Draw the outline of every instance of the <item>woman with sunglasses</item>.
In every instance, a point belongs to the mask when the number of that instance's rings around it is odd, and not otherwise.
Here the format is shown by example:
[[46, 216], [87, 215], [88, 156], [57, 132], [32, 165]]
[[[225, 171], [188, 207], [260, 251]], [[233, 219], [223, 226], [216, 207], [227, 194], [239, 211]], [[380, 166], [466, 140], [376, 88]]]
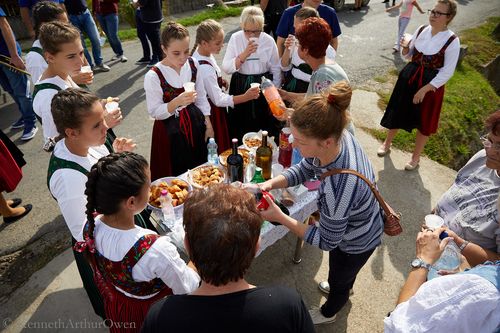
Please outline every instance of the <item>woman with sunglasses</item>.
[[[241, 30], [231, 35], [221, 67], [224, 72], [231, 75], [229, 94], [233, 96], [243, 94], [249, 89], [252, 83], [261, 83], [262, 76], [271, 79], [276, 87], [281, 87], [281, 71], [277, 47], [273, 38], [262, 31], [264, 26], [264, 16], [262, 10], [257, 7], [246, 7], [242, 12], [240, 19]], [[230, 136], [241, 140], [244, 134], [248, 132], [256, 132], [260, 130], [266, 130], [277, 139], [280, 128], [280, 121], [273, 117], [263, 94], [258, 99], [239, 104], [229, 108], [228, 118], [228, 128]]]
[[415, 148], [411, 159], [405, 166], [405, 170], [411, 171], [418, 167], [420, 156], [430, 135], [436, 133], [443, 100], [445, 83], [452, 77], [458, 60], [460, 49], [460, 43], [458, 37], [447, 27], [457, 13], [457, 6], [455, 0], [438, 0], [433, 9], [429, 11], [429, 25], [419, 27], [409, 42], [403, 38], [401, 42], [402, 55], [411, 60], [400, 73], [384, 115], [381, 121], [381, 125], [388, 129], [387, 137], [377, 152], [378, 156], [384, 156], [389, 152], [392, 141], [400, 128], [410, 132], [416, 127], [417, 131]]
[[481, 138], [484, 149], [475, 154], [459, 172], [453, 184], [442, 196], [436, 205], [435, 212], [444, 219], [445, 225], [450, 229], [449, 234], [465, 254], [477, 246], [482, 247], [482, 254], [476, 254], [476, 264], [488, 260], [498, 260], [498, 253], [500, 253], [500, 228], [499, 224], [500, 218], [498, 202], [500, 191], [500, 109], [489, 117], [486, 121], [487, 134]]

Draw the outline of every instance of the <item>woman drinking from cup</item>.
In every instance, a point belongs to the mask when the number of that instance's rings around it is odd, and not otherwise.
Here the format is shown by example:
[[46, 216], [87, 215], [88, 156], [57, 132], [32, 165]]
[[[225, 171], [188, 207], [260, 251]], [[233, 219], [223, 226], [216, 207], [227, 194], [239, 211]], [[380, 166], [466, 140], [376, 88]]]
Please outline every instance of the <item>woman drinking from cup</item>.
[[405, 166], [405, 170], [411, 171], [418, 167], [421, 154], [430, 135], [436, 133], [443, 100], [445, 83], [452, 77], [458, 60], [460, 49], [460, 43], [458, 38], [452, 31], [448, 29], [448, 25], [456, 15], [457, 6], [454, 0], [439, 0], [430, 12], [429, 21], [430, 25], [420, 27], [409, 42], [403, 37], [402, 42], [402, 54], [411, 60], [400, 73], [384, 115], [381, 121], [381, 125], [389, 129], [386, 139], [377, 152], [378, 156], [384, 156], [389, 152], [392, 141], [400, 128], [410, 132], [417, 127], [415, 148], [411, 159]]
[[[383, 222], [380, 206], [366, 183], [355, 175], [338, 174], [324, 176], [319, 187], [318, 206], [320, 217], [318, 226], [304, 224], [286, 215], [270, 200], [268, 209], [261, 212], [264, 219], [279, 222], [307, 242], [329, 252], [329, 263], [330, 267], [328, 280], [330, 292], [326, 303], [319, 309], [309, 310], [315, 324], [330, 323], [335, 320], [335, 316], [349, 299], [349, 294], [357, 275], [381, 241]], [[344, 129], [349, 121], [347, 111], [352, 95], [351, 87], [343, 81], [334, 84], [322, 93], [313, 95], [298, 103], [291, 117], [291, 131], [294, 137], [294, 144], [304, 157], [300, 163], [291, 167], [282, 174], [258, 185], [264, 190], [284, 188], [300, 184], [316, 176], [320, 176], [332, 169], [352, 169], [366, 176], [371, 182], [375, 182], [375, 175], [371, 164], [355, 137]]]

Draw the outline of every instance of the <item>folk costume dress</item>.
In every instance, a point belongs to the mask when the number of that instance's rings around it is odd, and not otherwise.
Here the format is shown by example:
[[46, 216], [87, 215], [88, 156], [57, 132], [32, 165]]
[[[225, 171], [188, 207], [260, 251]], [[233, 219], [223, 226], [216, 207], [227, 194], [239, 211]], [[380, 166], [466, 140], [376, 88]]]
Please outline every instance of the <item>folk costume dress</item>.
[[195, 103], [179, 108], [172, 114], [168, 112], [168, 103], [184, 92], [183, 84], [187, 82], [201, 82], [197, 61], [190, 57], [180, 70], [180, 74], [170, 67], [159, 63], [152, 67], [146, 75], [144, 84], [148, 113], [155, 121], [153, 128], [150, 166], [152, 179], [155, 180], [162, 177], [179, 175], [190, 169], [206, 162], [207, 158], [207, 149], [205, 139], [206, 126], [204, 117], [210, 115], [210, 106], [206, 97], [206, 93], [202, 84], [195, 84], [197, 95]]
[[[305, 93], [307, 90], [311, 79], [311, 75], [313, 72], [312, 68], [299, 57], [297, 47], [295, 45], [291, 51], [291, 58], [290, 62], [288, 66], [283, 66], [280, 60], [280, 65], [283, 72], [285, 72], [285, 78], [283, 84], [283, 89], [290, 92], [301, 93]], [[329, 44], [325, 54], [327, 59], [335, 60], [336, 52], [334, 48]]]
[[[411, 62], [406, 65], [400, 73], [384, 115], [381, 121], [381, 125], [389, 129], [403, 129], [409, 132], [416, 128], [425, 136], [429, 136], [437, 131], [444, 93], [444, 86], [453, 74], [459, 57], [460, 45], [458, 37], [450, 30], [440, 32], [432, 36], [430, 26], [421, 26], [415, 33], [410, 45], [410, 51], [406, 57], [411, 57]], [[429, 83], [437, 90], [427, 92], [421, 104], [413, 104], [413, 98], [420, 88]]]
[[[92, 236], [90, 232], [90, 221], [86, 224], [83, 233], [85, 241], [77, 243], [74, 248], [78, 251], [82, 251], [87, 248], [91, 253], [91, 265], [93, 269], [95, 282], [103, 298], [106, 316], [110, 321], [118, 323], [135, 323], [126, 332], [140, 332], [142, 324], [151, 305], [157, 301], [169, 295], [190, 293], [198, 287], [200, 279], [197, 273], [186, 265], [179, 255], [174, 245], [170, 243], [166, 237], [161, 237], [149, 230], [137, 226], [133, 229], [125, 230], [117, 229], [104, 224], [99, 215], [95, 220], [95, 227]], [[110, 332], [124, 332], [120, 327], [111, 326]]]
[[[112, 148], [107, 145], [103, 145], [89, 148], [88, 155], [84, 157], [73, 154], [68, 149], [65, 143], [65, 139], [61, 139], [55, 146], [49, 162], [47, 178], [47, 184], [51, 194], [57, 202], [65, 222], [71, 232], [73, 245], [78, 241], [83, 241], [83, 229], [87, 219], [86, 212], [86, 207], [87, 201], [85, 193], [87, 179], [87, 175], [93, 165], [102, 157], [106, 156], [112, 152]], [[93, 279], [93, 272], [87, 261], [81, 253], [73, 250], [76, 263], [85, 289], [96, 314], [105, 319], [105, 313], [102, 299]], [[136, 215], [135, 222], [139, 225], [145, 228], [155, 229], [148, 225], [140, 215]]]
[[203, 56], [198, 53], [198, 51], [194, 51], [193, 58], [197, 59], [199, 63], [199, 68], [205, 90], [206, 90], [211, 109], [210, 118], [214, 131], [215, 140], [218, 146], [218, 153], [220, 154], [231, 147], [227, 121], [227, 107], [234, 107], [233, 96], [228, 94], [223, 91], [223, 79], [221, 75], [221, 71], [213, 55], [209, 57]]
[[[222, 64], [222, 69], [226, 74], [232, 74], [229, 91], [229, 95], [239, 95], [245, 93], [250, 87], [250, 83], [261, 83], [261, 77], [264, 76], [272, 80], [276, 87], [281, 87], [281, 71], [277, 47], [272, 37], [264, 33], [260, 33], [257, 43], [258, 43], [257, 51], [250, 55], [237, 71], [236, 66], [237, 57], [245, 50], [249, 42], [245, 36], [243, 31], [239, 31], [231, 35]], [[241, 141], [244, 134], [248, 132], [257, 132], [262, 129], [268, 131], [270, 136], [274, 136], [277, 141], [281, 126], [280, 122], [273, 116], [262, 93], [258, 99], [236, 105], [229, 109], [228, 117], [229, 133], [232, 138], [237, 138]]]
[[22, 178], [22, 171], [21, 169], [26, 163], [23, 157], [24, 155], [3, 131], [0, 130], [0, 193], [4, 191], [11, 192], [15, 189]]

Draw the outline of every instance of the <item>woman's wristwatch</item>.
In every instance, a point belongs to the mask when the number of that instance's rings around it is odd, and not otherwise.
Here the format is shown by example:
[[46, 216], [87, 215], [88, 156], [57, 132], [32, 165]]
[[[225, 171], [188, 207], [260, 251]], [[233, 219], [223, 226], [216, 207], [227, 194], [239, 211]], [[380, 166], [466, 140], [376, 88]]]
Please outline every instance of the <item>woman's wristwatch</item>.
[[420, 268], [422, 267], [428, 270], [430, 270], [431, 264], [426, 263], [426, 262], [419, 258], [415, 258], [411, 263], [411, 267], [414, 268]]
[[464, 252], [463, 251], [465, 248], [470, 242], [468, 241], [464, 241], [460, 246], [459, 248], [460, 252]]

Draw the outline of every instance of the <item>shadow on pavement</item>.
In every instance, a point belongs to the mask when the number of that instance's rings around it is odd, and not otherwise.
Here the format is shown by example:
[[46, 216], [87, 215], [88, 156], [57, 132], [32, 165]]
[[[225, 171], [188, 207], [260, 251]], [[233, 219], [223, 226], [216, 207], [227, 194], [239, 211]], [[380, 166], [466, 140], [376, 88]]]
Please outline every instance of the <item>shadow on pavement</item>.
[[337, 16], [339, 21], [339, 23], [343, 23], [346, 27], [351, 27], [360, 23], [364, 20], [364, 16], [369, 13], [370, 7], [368, 6], [363, 7], [358, 11], [354, 11], [352, 10], [354, 5], [349, 5], [344, 7], [343, 11], [337, 12]]

